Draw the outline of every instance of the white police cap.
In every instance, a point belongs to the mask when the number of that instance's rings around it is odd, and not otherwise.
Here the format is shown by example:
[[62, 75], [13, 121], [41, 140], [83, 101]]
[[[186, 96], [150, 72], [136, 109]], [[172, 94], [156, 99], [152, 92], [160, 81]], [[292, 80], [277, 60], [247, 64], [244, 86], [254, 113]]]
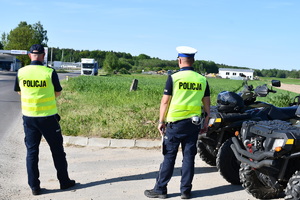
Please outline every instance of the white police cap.
[[195, 57], [193, 56], [197, 53], [197, 49], [191, 47], [185, 46], [180, 46], [176, 48], [176, 49], [178, 53], [178, 57]]

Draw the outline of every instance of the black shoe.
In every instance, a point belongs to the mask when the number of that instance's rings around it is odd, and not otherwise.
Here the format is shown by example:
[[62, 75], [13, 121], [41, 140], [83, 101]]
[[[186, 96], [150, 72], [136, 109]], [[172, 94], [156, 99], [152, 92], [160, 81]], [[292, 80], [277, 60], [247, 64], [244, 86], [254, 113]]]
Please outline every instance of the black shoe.
[[166, 193], [160, 194], [154, 191], [154, 189], [150, 190], [145, 190], [144, 192], [145, 196], [149, 197], [150, 198], [159, 198], [163, 199], [167, 198], [167, 194]]
[[183, 192], [181, 195], [181, 199], [190, 199], [191, 197], [191, 193], [189, 192]]
[[60, 189], [65, 190], [63, 189], [67, 189], [74, 186], [76, 184], [75, 180], [69, 180], [69, 182], [65, 184], [61, 185], [60, 184]]
[[32, 192], [33, 195], [39, 195], [41, 191], [41, 188], [37, 188], [39, 189], [33, 189]]

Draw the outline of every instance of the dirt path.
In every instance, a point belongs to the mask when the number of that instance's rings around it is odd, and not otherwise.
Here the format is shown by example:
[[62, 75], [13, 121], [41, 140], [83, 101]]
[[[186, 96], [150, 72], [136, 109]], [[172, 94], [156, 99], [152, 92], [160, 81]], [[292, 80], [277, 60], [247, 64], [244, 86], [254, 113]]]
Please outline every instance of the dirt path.
[[281, 83], [281, 87], [278, 89], [286, 90], [292, 92], [299, 93], [300, 95], [300, 85], [292, 84], [285, 84]]

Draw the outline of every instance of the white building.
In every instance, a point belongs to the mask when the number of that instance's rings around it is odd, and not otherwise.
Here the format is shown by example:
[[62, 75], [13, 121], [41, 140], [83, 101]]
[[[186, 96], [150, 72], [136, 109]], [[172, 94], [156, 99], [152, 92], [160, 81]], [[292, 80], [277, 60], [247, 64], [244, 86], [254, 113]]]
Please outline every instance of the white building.
[[241, 80], [246, 79], [253, 80], [253, 76], [254, 70], [248, 69], [243, 69], [225, 68], [219, 68], [219, 76], [223, 78], [236, 79]]

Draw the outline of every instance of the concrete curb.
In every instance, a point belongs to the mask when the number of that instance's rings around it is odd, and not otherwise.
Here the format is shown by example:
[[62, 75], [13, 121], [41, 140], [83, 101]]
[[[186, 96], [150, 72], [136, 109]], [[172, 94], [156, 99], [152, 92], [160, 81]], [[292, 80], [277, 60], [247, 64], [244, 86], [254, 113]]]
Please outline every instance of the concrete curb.
[[134, 140], [126, 139], [120, 139], [100, 138], [93, 138], [83, 137], [77, 136], [79, 137], [71, 136], [64, 136], [63, 134], [64, 144], [69, 145], [87, 146], [94, 147], [101, 147], [103, 148], [108, 147], [131, 148], [136, 147], [145, 148], [149, 148], [160, 147], [161, 145], [161, 141], [159, 140], [138, 140], [132, 139]]

